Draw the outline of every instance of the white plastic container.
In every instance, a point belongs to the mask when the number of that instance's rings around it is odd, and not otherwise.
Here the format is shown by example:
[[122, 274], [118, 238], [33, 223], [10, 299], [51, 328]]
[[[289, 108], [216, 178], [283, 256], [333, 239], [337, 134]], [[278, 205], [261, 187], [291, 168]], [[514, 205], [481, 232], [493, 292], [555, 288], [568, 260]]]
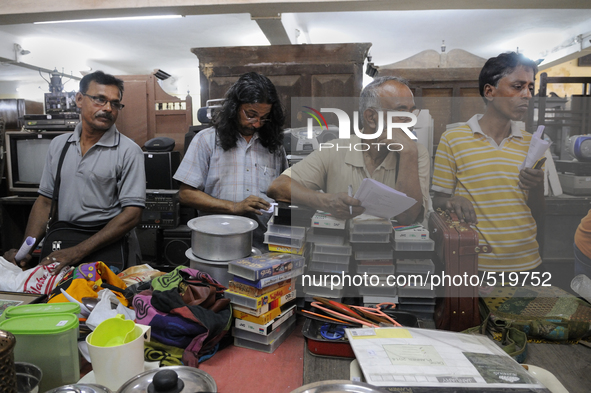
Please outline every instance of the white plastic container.
[[92, 365], [96, 383], [104, 386], [114, 391], [116, 391], [126, 382], [135, 376], [144, 372], [144, 340], [150, 341], [150, 326], [136, 324], [135, 328], [136, 332], [137, 338], [130, 342], [122, 345], [107, 347], [101, 347], [90, 344], [93, 332], [86, 337], [86, 341]]
[[77, 317], [73, 313], [68, 314], [53, 314], [30, 316], [22, 316], [10, 318], [0, 323], [0, 330], [10, 331], [16, 337], [16, 343], [14, 351], [14, 358], [16, 362], [22, 362], [31, 363], [37, 366], [42, 370], [43, 375], [38, 391], [43, 392], [64, 385], [75, 383], [80, 379], [80, 371], [77, 341], [79, 322]]

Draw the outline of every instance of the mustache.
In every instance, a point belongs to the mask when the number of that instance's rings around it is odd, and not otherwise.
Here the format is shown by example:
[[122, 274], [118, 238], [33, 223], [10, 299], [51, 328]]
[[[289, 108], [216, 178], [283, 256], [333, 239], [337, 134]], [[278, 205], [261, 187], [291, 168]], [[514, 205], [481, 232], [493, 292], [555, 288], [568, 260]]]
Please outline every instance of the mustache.
[[113, 120], [113, 115], [109, 113], [105, 112], [100, 112], [94, 116], [96, 117], [94, 118], [103, 118], [107, 119], [111, 121]]

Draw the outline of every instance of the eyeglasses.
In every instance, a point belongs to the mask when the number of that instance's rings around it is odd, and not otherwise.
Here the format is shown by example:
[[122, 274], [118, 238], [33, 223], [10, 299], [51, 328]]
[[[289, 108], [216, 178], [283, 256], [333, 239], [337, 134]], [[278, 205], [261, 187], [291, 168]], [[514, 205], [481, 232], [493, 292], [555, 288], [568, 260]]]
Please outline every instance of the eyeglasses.
[[254, 116], [250, 117], [249, 116], [245, 111], [243, 108], [243, 112], [247, 123], [252, 124], [259, 122], [261, 125], [267, 122], [271, 120], [268, 118], [262, 118], [258, 116]]
[[84, 93], [81, 94], [91, 99], [95, 104], [101, 106], [105, 106], [108, 102], [113, 110], [120, 110], [124, 108], [124, 104], [121, 104], [120, 101], [116, 100], [109, 101], [99, 96], [94, 96]]
[[[385, 113], [389, 112], [398, 111], [397, 110], [389, 108], [379, 108], [374, 107], [370, 108], [373, 109], [377, 111], [382, 111]], [[394, 118], [401, 120], [401, 122], [409, 122], [411, 121], [410, 117], [406, 116], [397, 116]], [[414, 109], [414, 110], [410, 112], [418, 118], [418, 117], [420, 113], [421, 109]], [[399, 112], [403, 112], [405, 111], [401, 111]]]

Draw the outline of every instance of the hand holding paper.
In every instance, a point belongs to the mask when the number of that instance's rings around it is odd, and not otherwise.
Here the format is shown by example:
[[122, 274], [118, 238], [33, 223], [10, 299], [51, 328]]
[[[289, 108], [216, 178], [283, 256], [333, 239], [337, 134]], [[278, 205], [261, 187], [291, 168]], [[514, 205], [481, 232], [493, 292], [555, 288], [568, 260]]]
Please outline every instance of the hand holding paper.
[[37, 239], [29, 236], [25, 240], [18, 251], [15, 257], [15, 261], [18, 263], [22, 260], [29, 254], [31, 249], [34, 245], [36, 240]]
[[404, 194], [373, 179], [365, 178], [362, 182], [354, 197], [361, 202], [361, 206], [365, 208], [365, 214], [369, 214], [378, 217], [389, 219], [402, 213], [418, 202], [413, 198], [409, 197]]
[[544, 156], [545, 152], [552, 143], [542, 139], [542, 134], [545, 126], [540, 125], [532, 137], [527, 155], [523, 163], [519, 167], [520, 171], [525, 168], [533, 168], [537, 161], [541, 159]]

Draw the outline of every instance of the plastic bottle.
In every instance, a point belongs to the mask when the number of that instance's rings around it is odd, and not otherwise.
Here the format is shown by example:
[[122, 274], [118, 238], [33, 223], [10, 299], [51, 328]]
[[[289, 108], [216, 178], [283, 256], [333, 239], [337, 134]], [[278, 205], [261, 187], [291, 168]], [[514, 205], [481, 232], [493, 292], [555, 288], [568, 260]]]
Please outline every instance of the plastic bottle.
[[580, 274], [575, 276], [571, 282], [571, 289], [574, 291], [591, 304], [591, 279], [584, 274]]

